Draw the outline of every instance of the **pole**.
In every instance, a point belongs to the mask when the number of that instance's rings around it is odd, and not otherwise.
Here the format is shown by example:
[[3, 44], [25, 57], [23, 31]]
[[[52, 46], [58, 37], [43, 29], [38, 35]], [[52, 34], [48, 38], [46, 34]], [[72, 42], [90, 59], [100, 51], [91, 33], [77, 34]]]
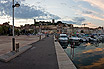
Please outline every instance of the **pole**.
[[13, 1], [13, 6], [12, 4], [13, 11], [13, 15], [12, 13], [13, 17], [13, 29], [12, 34], [13, 32], [12, 43], [13, 43], [12, 46], [12, 50], [15, 51], [15, 42], [14, 31], [14, 0]]
[[41, 21], [39, 24], [39, 34], [40, 32], [39, 36], [39, 40], [41, 40]]
[[46, 38], [47, 30], [46, 32], [47, 29], [46, 28], [47, 24], [45, 24], [45, 36]]
[[36, 28], [35, 24], [36, 22], [34, 18], [34, 35], [35, 33]]

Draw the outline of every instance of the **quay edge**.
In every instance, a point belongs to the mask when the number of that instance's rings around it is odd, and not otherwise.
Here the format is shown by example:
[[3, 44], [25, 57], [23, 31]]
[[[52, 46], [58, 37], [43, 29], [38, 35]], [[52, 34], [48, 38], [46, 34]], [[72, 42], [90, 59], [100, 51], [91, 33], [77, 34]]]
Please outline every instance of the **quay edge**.
[[54, 36], [54, 41], [56, 52], [57, 58], [59, 69], [77, 69], [71, 60], [65, 52], [59, 43], [55, 38]]

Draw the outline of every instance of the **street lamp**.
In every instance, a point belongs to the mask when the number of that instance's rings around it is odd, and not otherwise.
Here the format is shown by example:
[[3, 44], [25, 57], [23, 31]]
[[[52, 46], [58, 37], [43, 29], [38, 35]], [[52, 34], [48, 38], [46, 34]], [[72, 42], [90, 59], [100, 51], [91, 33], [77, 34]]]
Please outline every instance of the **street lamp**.
[[14, 4], [14, 0], [13, 1], [13, 6], [12, 4], [13, 11], [13, 15], [12, 13], [13, 19], [13, 32], [12, 30], [13, 35], [12, 40], [13, 46], [12, 47], [12, 51], [15, 51], [15, 43], [14, 30], [14, 9], [15, 7], [19, 7], [21, 5], [17, 2], [18, 3]]
[[85, 32], [85, 25], [88, 25], [85, 23], [81, 25], [84, 25], [83, 30], [84, 28], [84, 34]]
[[35, 36], [36, 28], [36, 19], [34, 19], [34, 34]]
[[41, 40], [41, 36], [42, 28], [42, 24], [43, 23], [39, 22], [39, 40]]

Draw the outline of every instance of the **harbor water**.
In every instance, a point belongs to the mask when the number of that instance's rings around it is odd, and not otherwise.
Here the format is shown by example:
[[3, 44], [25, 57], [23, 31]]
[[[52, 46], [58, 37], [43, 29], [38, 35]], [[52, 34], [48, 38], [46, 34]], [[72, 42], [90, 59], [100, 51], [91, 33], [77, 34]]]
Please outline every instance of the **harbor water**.
[[73, 62], [78, 69], [104, 69], [104, 43], [102, 42], [83, 42], [82, 44], [81, 42], [79, 46], [75, 46], [73, 47], [69, 44], [67, 48], [65, 49], [64, 49], [67, 54], [69, 57]]

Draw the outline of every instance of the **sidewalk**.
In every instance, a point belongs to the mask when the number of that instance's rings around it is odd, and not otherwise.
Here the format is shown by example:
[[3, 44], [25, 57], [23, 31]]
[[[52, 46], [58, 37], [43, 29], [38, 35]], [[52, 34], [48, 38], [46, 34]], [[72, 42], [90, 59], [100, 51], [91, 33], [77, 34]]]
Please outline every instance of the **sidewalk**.
[[[4, 54], [10, 51], [12, 51], [12, 36], [0, 36], [0, 55]], [[14, 42], [19, 42], [19, 44], [20, 48], [27, 45], [33, 43], [31, 42], [35, 42], [39, 40], [39, 37], [36, 35], [31, 35], [29, 36], [25, 35], [21, 35], [19, 36], [15, 36], [15, 40], [17, 40]], [[44, 36], [41, 37], [44, 38]]]
[[58, 66], [57, 57], [55, 49], [54, 41], [53, 37], [49, 36], [51, 37], [48, 37], [38, 42], [32, 44], [33, 47], [26, 52], [21, 55], [20, 55], [16, 58], [7, 63], [0, 62], [0, 69], [59, 69]]

